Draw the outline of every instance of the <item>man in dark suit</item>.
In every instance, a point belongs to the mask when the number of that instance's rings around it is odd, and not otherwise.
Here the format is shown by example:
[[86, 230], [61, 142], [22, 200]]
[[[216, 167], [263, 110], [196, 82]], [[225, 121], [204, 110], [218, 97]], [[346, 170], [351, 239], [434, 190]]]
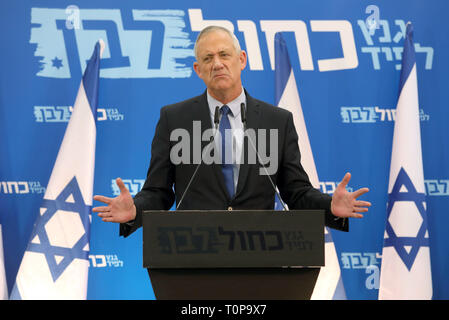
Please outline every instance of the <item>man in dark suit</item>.
[[[199, 77], [205, 82], [207, 89], [204, 94], [182, 102], [162, 108], [152, 144], [152, 155], [147, 177], [143, 188], [133, 199], [119, 177], [116, 181], [122, 193], [115, 199], [96, 195], [94, 199], [108, 204], [93, 209], [106, 222], [120, 222], [120, 234], [127, 236], [141, 226], [142, 211], [147, 210], [169, 210], [176, 201], [179, 210], [196, 209], [200, 210], [273, 209], [275, 193], [274, 184], [278, 187], [281, 197], [290, 209], [325, 209], [326, 226], [348, 231], [347, 217], [360, 218], [368, 210], [369, 202], [356, 200], [361, 195], [369, 191], [366, 187], [350, 193], [345, 188], [351, 176], [348, 172], [336, 189], [332, 197], [313, 188], [300, 162], [300, 152], [298, 146], [298, 138], [291, 113], [253, 98], [242, 88], [241, 72], [246, 66], [246, 53], [241, 49], [235, 36], [227, 30], [220, 27], [207, 27], [200, 33], [195, 44], [195, 55], [197, 60], [194, 64], [194, 69]], [[254, 140], [235, 135], [226, 140], [224, 134], [215, 135], [215, 141], [202, 139], [204, 131], [216, 124], [218, 106], [222, 114], [219, 118], [220, 128], [216, 127], [222, 134], [228, 130], [236, 132], [244, 128], [256, 132], [265, 129], [267, 133], [276, 132], [274, 141], [270, 138]], [[249, 162], [249, 154], [258, 148], [260, 142], [266, 143], [266, 155], [270, 154], [271, 172], [266, 171], [267, 164]], [[195, 143], [200, 144], [204, 154], [208, 152], [224, 161], [198, 165]], [[172, 138], [177, 129], [191, 137], [189, 146], [178, 153], [173, 151], [180, 141]], [[231, 155], [225, 159], [226, 152]]]

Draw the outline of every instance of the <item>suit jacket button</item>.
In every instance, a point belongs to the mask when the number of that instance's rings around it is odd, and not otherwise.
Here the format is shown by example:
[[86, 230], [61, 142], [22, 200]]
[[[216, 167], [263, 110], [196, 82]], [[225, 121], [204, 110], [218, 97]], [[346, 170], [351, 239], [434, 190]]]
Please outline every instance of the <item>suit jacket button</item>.
[[228, 211], [232, 211], [233, 209], [230, 205], [228, 208]]

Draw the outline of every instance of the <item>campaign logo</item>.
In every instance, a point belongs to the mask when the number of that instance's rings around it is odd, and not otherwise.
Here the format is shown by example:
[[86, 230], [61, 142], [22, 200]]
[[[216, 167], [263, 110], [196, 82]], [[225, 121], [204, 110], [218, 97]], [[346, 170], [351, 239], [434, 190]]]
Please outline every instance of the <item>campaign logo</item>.
[[353, 270], [364, 270], [367, 275], [365, 282], [365, 286], [368, 290], [379, 289], [380, 272], [381, 254], [377, 252], [341, 252], [341, 263], [342, 269]]
[[365, 269], [371, 265], [376, 265], [380, 264], [380, 258], [379, 253], [373, 252], [341, 252], [341, 257], [342, 269]]
[[[56, 123], [65, 122], [69, 121], [73, 110], [73, 106], [34, 106], [34, 112], [35, 122]], [[124, 114], [120, 113], [119, 108], [97, 108], [97, 121], [124, 121]]]
[[189, 38], [189, 34], [184, 31], [185, 26], [184, 11], [178, 10], [92, 9], [80, 9], [75, 6], [70, 6], [65, 9], [41, 8], [31, 8], [31, 21], [32, 25], [30, 43], [36, 45], [35, 56], [39, 58], [40, 69], [36, 75], [41, 77], [60, 78], [77, 78], [85, 68], [90, 57], [92, 48], [99, 38], [105, 40], [106, 46], [101, 63], [100, 78], [181, 78], [190, 77], [192, 69], [184, 64], [182, 60], [189, 57], [193, 57], [193, 44]]
[[449, 179], [426, 179], [424, 181], [426, 193], [426, 195], [431, 196], [449, 196]]
[[[397, 19], [390, 21], [381, 18], [379, 7], [371, 5], [366, 8], [366, 13], [373, 13], [365, 20], [357, 20], [357, 27], [347, 20], [265, 20], [255, 21], [247, 19], [238, 20], [234, 22], [228, 19], [211, 20], [204, 18], [202, 9], [188, 9], [189, 18], [192, 31], [196, 32], [209, 25], [218, 25], [225, 27], [239, 36], [239, 32], [243, 34], [243, 40], [247, 53], [249, 70], [264, 70], [262, 56], [267, 53], [261, 50], [260, 42], [265, 39], [271, 70], [274, 70], [274, 40], [276, 33], [283, 32], [293, 33], [297, 51], [297, 57], [300, 70], [311, 71], [318, 69], [319, 72], [337, 71], [357, 68], [359, 64], [359, 58], [353, 29], [359, 28], [364, 40], [359, 49], [362, 55], [369, 55], [372, 61], [372, 68], [379, 71], [385, 60], [388, 64], [394, 63], [396, 70], [400, 70], [401, 66], [403, 46], [403, 39], [405, 39], [406, 21]], [[324, 59], [319, 57], [317, 53], [311, 54], [317, 51], [311, 44], [310, 38], [319, 37], [329, 32], [336, 40], [338, 44], [335, 48], [335, 53], [330, 53], [331, 57]], [[424, 70], [432, 70], [434, 49], [416, 42], [415, 47], [416, 54], [422, 56], [425, 62]]]
[[301, 231], [297, 230], [284, 231], [274, 230], [231, 230], [225, 229], [221, 226], [217, 227], [208, 227], [203, 226], [199, 227], [157, 227], [157, 236], [160, 248], [160, 252], [166, 254], [200, 254], [217, 253], [221, 251], [280, 251], [284, 250], [295, 251], [308, 251], [312, 250], [314, 243], [305, 237]]
[[[230, 20], [208, 20], [203, 18], [203, 11], [199, 9], [188, 9], [190, 22], [193, 31], [199, 31], [206, 26], [211, 24], [223, 26], [234, 32], [237, 31], [242, 32], [247, 52], [249, 68], [253, 70], [264, 70], [258, 31], [264, 32], [267, 46], [271, 69], [274, 70], [274, 37], [277, 32], [292, 32], [295, 39], [299, 63], [301, 70], [315, 70], [314, 63], [320, 72], [344, 70], [357, 68], [359, 64], [359, 59], [356, 47], [352, 23], [347, 20], [310, 20], [308, 23], [302, 20], [260, 20], [259, 22], [246, 19], [237, 21], [236, 25]], [[372, 61], [373, 70], [380, 70], [384, 60], [388, 63], [395, 63], [395, 69], [400, 71], [403, 47], [402, 43], [405, 38], [406, 22], [397, 18], [393, 22], [380, 18], [380, 11], [377, 6], [371, 5], [366, 8], [366, 13], [373, 13], [365, 20], [357, 20], [357, 24], [363, 36], [365, 42], [360, 49], [361, 54], [368, 54]], [[332, 58], [320, 59], [312, 55], [312, 49], [309, 38], [313, 36], [318, 36], [323, 33], [333, 33], [340, 43], [337, 49], [341, 54]], [[416, 54], [425, 56], [424, 70], [431, 70], [433, 64], [434, 48], [415, 43]], [[308, 26], [312, 32], [307, 32]]]
[[[246, 19], [236, 21], [236, 29], [233, 21], [225, 19], [215, 20], [204, 19], [202, 9], [188, 9], [191, 28], [193, 32], [200, 31], [205, 27], [209, 25], [218, 25], [226, 28], [237, 35], [237, 31], [243, 33], [243, 40], [247, 53], [249, 70], [264, 70], [262, 55], [259, 36], [259, 31], [265, 35], [265, 39], [267, 46], [268, 54], [271, 70], [275, 69], [274, 56], [274, 41], [276, 33], [283, 32], [289, 32], [293, 33], [298, 54], [299, 65], [301, 70], [315, 70], [314, 64], [317, 64], [319, 72], [341, 70], [357, 68], [358, 64], [358, 58], [354, 38], [353, 29], [351, 23], [347, 20], [312, 20], [308, 23], [301, 20], [266, 20], [254, 21]], [[309, 38], [309, 33], [307, 24], [309, 24], [310, 29], [313, 34], [324, 33], [333, 33], [340, 42], [342, 55], [337, 56], [325, 59], [320, 59], [312, 56], [312, 49]]]
[[[39, 58], [40, 69], [36, 76], [55, 78], [67, 78], [80, 76], [90, 56], [92, 46], [100, 37], [107, 43], [101, 64], [100, 77], [105, 78], [189, 78], [192, 74], [191, 62], [185, 60], [194, 58], [193, 46], [195, 33], [210, 25], [222, 26], [234, 32], [247, 52], [248, 68], [253, 71], [269, 69], [274, 70], [274, 40], [276, 33], [285, 32], [293, 34], [300, 70], [325, 72], [354, 69], [359, 66], [359, 52], [363, 55], [368, 55], [373, 69], [378, 71], [386, 64], [394, 64], [396, 70], [400, 70], [403, 50], [402, 42], [405, 37], [405, 21], [398, 19], [392, 21], [381, 19], [378, 11], [376, 19], [359, 20], [353, 23], [348, 20], [285, 20], [215, 19], [209, 19], [204, 9], [194, 8], [183, 10], [170, 9], [162, 10], [120, 9], [82, 9], [72, 5], [65, 9], [39, 8], [31, 8], [31, 21], [32, 25], [30, 43], [36, 45], [35, 56]], [[335, 38], [338, 44], [326, 59], [321, 57], [310, 38], [321, 37], [327, 41], [326, 32]], [[431, 70], [433, 65], [434, 48], [416, 42], [415, 47], [416, 55], [422, 55], [424, 62], [424, 70]], [[353, 29], [359, 28], [363, 43], [356, 45]], [[185, 30], [189, 24], [191, 29]], [[266, 47], [260, 45], [264, 42]]]
[[[370, 24], [363, 20], [356, 20], [362, 34], [365, 43], [360, 47], [360, 51], [370, 57], [372, 62], [372, 66], [374, 70], [380, 70], [382, 66], [394, 64], [396, 70], [400, 70], [401, 66], [403, 47], [403, 39], [405, 39], [406, 21], [399, 19], [395, 19], [394, 22], [383, 19], [377, 19], [377, 27], [370, 27]], [[413, 44], [418, 58], [421, 54], [423, 57], [425, 62], [424, 67], [425, 70], [431, 70], [433, 65], [434, 49], [431, 47], [422, 45], [417, 42]]]
[[41, 185], [39, 181], [0, 181], [0, 194], [30, 194], [28, 193], [42, 194], [46, 192], [46, 188]]
[[[377, 123], [394, 122], [396, 118], [396, 108], [381, 108], [378, 106], [343, 106], [340, 108], [340, 112], [342, 123]], [[425, 113], [423, 109], [420, 109], [419, 117], [422, 122], [426, 121], [430, 121], [430, 115]]]
[[125, 265], [124, 264], [123, 260], [120, 260], [116, 254], [89, 254], [90, 267], [99, 268], [106, 268], [104, 267], [113, 268], [121, 268]]
[[[320, 191], [324, 193], [331, 194], [333, 194], [335, 191], [337, 187], [340, 182], [330, 181], [320, 181], [319, 183]], [[346, 186], [346, 190], [349, 192], [353, 192], [353, 188], [349, 186]]]
[[[123, 182], [125, 186], [129, 191], [132, 196], [134, 196], [140, 191], [143, 186], [145, 182], [145, 179], [122, 179]], [[111, 183], [112, 191], [113, 195], [116, 196], [120, 195], [120, 190], [116, 183], [115, 179], [111, 179]]]

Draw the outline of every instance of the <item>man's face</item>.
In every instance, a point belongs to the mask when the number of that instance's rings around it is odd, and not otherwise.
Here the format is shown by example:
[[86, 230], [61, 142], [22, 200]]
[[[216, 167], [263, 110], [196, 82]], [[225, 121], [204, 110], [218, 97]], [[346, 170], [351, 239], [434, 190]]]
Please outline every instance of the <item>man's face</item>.
[[224, 31], [217, 30], [206, 34], [198, 41], [197, 48], [198, 61], [194, 63], [194, 68], [199, 77], [204, 81], [207, 87], [212, 93], [219, 94], [233, 94], [235, 90], [238, 95], [241, 91], [241, 71], [246, 67], [246, 54], [243, 50], [239, 53], [234, 46], [231, 37]]

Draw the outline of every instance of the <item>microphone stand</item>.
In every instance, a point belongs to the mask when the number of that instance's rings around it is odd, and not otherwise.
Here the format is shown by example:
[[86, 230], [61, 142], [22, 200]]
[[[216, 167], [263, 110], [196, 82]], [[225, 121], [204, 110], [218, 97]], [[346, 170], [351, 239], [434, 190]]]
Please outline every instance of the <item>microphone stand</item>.
[[[252, 147], [256, 153], [258, 159], [260, 164], [261, 164], [264, 169], [267, 176], [275, 192], [278, 197], [281, 204], [285, 211], [289, 211], [288, 210], [280, 195], [269, 174], [266, 168], [262, 163], [260, 156], [252, 141], [250, 136], [248, 134], [248, 140], [249, 140]], [[241, 102], [240, 108], [241, 106], [241, 118], [244, 128], [244, 133], [246, 130], [246, 119], [245, 104]]]

